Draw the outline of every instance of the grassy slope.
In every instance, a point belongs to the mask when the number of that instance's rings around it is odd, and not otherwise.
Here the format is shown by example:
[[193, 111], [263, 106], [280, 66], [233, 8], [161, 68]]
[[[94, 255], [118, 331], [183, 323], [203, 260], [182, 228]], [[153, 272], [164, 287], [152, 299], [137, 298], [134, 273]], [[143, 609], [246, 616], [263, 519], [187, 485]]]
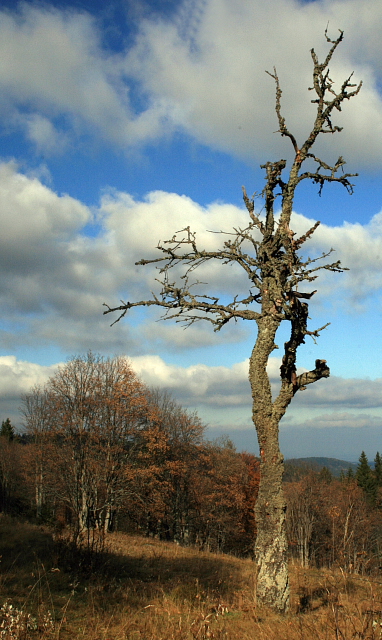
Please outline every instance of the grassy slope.
[[86, 558], [64, 551], [64, 547], [55, 544], [47, 530], [0, 516], [0, 551], [1, 555], [0, 604], [11, 601], [13, 606], [32, 613], [40, 622], [48, 610], [54, 614], [55, 630], [32, 632], [26, 637], [99, 640], [206, 640], [210, 638], [217, 640], [327, 640], [333, 638], [380, 638], [371, 623], [379, 617], [366, 612], [382, 610], [382, 590], [379, 582], [359, 577], [347, 577], [340, 572], [317, 571], [291, 567], [292, 597], [291, 614], [281, 617], [257, 607], [254, 597], [255, 564], [251, 561], [178, 547], [174, 544], [116, 533], [108, 538], [108, 551], [92, 567]]

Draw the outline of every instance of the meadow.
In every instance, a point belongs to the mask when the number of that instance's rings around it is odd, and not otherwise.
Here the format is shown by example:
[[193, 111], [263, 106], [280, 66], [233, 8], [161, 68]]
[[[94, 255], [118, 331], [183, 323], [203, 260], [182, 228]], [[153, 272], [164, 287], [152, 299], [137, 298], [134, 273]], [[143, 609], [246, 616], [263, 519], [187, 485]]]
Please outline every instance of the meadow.
[[292, 599], [290, 613], [282, 616], [258, 606], [255, 599], [255, 565], [252, 560], [179, 546], [174, 543], [122, 533], [114, 533], [107, 536], [105, 551], [92, 554], [71, 546], [62, 536], [57, 538], [49, 528], [22, 522], [5, 515], [0, 515], [0, 637], [5, 640], [41, 638], [63, 640], [86, 638], [90, 640], [260, 640], [376, 640], [382, 637], [382, 578], [347, 574], [339, 569], [303, 568], [294, 563], [290, 566]]

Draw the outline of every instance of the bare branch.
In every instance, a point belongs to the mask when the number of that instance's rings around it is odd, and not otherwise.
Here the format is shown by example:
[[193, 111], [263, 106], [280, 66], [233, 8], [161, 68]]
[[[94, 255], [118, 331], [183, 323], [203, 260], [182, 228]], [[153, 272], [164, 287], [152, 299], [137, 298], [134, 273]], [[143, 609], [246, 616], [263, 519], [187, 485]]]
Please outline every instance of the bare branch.
[[279, 124], [279, 128], [278, 132], [283, 136], [287, 137], [291, 140], [296, 156], [299, 156], [300, 151], [295, 138], [293, 134], [287, 128], [285, 119], [281, 113], [281, 101], [282, 91], [280, 85], [279, 80], [276, 69], [274, 66], [274, 72], [273, 74], [267, 71], [265, 72], [271, 77], [275, 80], [276, 88], [276, 111], [278, 119]]
[[250, 198], [247, 195], [247, 194], [246, 190], [244, 186], [242, 186], [243, 195], [243, 199], [251, 219], [254, 225], [255, 226], [260, 230], [262, 234], [264, 234], [265, 230], [263, 225], [259, 218], [258, 218], [254, 212], [254, 197]]
[[[320, 185], [319, 192], [320, 196], [325, 182], [337, 182], [341, 184], [345, 187], [349, 194], [352, 194], [354, 185], [349, 180], [349, 178], [358, 176], [358, 174], [344, 173], [341, 175], [336, 175], [339, 170], [343, 170], [343, 167], [346, 163], [341, 155], [334, 166], [329, 165], [311, 153], [308, 153], [306, 157], [314, 160], [319, 165], [316, 172], [304, 172], [298, 176], [298, 183], [307, 178]], [[322, 173], [321, 170], [325, 170], [331, 173]]]
[[219, 303], [218, 297], [201, 294], [191, 294], [190, 288], [204, 283], [197, 282], [189, 285], [187, 277], [182, 287], [177, 287], [175, 283], [168, 282], [167, 275], [164, 281], [156, 280], [163, 286], [159, 298], [152, 292], [153, 299], [134, 302], [122, 302], [122, 305], [113, 308], [105, 304], [106, 309], [104, 315], [118, 311], [122, 312], [113, 324], [120, 321], [126, 314], [129, 309], [139, 306], [159, 306], [165, 310], [161, 320], [174, 319], [188, 327], [198, 321], [205, 320], [213, 324], [215, 332], [219, 330], [232, 319], [255, 320], [260, 317], [259, 313], [243, 307], [247, 307], [254, 302], [257, 302], [257, 297], [251, 293], [245, 298], [239, 299], [236, 295], [232, 302], [223, 305]]
[[297, 250], [311, 237], [320, 224], [320, 221], [317, 221], [305, 234], [296, 240], [294, 242], [294, 249]]

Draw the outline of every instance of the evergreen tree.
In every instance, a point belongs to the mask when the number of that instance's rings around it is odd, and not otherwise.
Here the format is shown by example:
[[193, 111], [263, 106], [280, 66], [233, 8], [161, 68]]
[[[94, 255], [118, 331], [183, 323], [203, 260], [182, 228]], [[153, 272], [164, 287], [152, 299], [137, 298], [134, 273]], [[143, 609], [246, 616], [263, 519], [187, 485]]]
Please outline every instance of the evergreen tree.
[[374, 472], [375, 480], [377, 487], [378, 487], [382, 486], [382, 459], [379, 453], [380, 452], [377, 452], [375, 457], [374, 464]]
[[15, 437], [15, 432], [14, 428], [11, 423], [9, 418], [7, 418], [4, 422], [3, 420], [0, 430], [0, 436], [6, 438], [8, 442], [13, 441]]
[[354, 472], [352, 467], [349, 467], [346, 476], [346, 478], [349, 482], [354, 480], [355, 476]]
[[333, 476], [330, 470], [325, 466], [323, 466], [318, 475], [320, 481], [325, 484], [329, 484], [333, 481]]
[[356, 473], [356, 478], [358, 486], [362, 488], [367, 498], [370, 502], [375, 503], [376, 497], [376, 489], [377, 487], [374, 475], [369, 465], [367, 456], [364, 451], [362, 451]]

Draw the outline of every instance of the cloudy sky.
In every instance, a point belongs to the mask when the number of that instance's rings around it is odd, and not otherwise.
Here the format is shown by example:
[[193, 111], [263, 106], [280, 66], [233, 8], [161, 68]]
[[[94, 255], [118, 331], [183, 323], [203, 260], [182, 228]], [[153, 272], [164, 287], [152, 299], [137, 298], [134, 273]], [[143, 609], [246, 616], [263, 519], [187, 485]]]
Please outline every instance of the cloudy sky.
[[[335, 123], [343, 127], [343, 133], [325, 137], [316, 150], [329, 163], [344, 155], [349, 173], [359, 172], [352, 197], [338, 185], [328, 185], [320, 198], [314, 185], [303, 184], [296, 198], [292, 228], [302, 233], [320, 219], [321, 225], [307, 246], [311, 255], [333, 248], [348, 272], [320, 277], [311, 307], [311, 329], [331, 322], [316, 344], [309, 340], [299, 355], [299, 367], [312, 369], [316, 358], [327, 359], [332, 376], [297, 394], [281, 426], [281, 441], [286, 457], [325, 455], [355, 461], [363, 448], [371, 458], [382, 449], [381, 289], [382, 283], [382, 5], [380, 0], [131, 0], [53, 0], [49, 2], [0, 0], [0, 297], [0, 419], [10, 418], [21, 427], [20, 395], [53, 374], [58, 363], [90, 349], [105, 355], [126, 354], [146, 383], [168, 389], [185, 406], [196, 410], [208, 426], [209, 437], [227, 433], [241, 449], [258, 452], [251, 420], [250, 391], [247, 379], [248, 361], [257, 328], [244, 323], [227, 327], [217, 335], [201, 323], [186, 330], [172, 323], [158, 321], [159, 311], [133, 311], [126, 320], [110, 327], [113, 318], [103, 315], [103, 304], [118, 305], [120, 300], [147, 298], [155, 286], [156, 268], [134, 266], [137, 259], [156, 257], [156, 244], [189, 224], [205, 248], [218, 247], [219, 235], [209, 233], [247, 224], [240, 188], [245, 184], [248, 193], [261, 192], [265, 179], [259, 164], [291, 156], [290, 141], [277, 135], [273, 80], [264, 72], [276, 66], [283, 91], [283, 112], [289, 128], [300, 143], [308, 135], [315, 112], [311, 101], [312, 46], [322, 60], [328, 49], [324, 34], [327, 24], [333, 39], [341, 28], [346, 36], [330, 66], [336, 88], [354, 71], [354, 82], [364, 81], [361, 93], [335, 114]], [[234, 269], [220, 265], [204, 270], [209, 293], [247, 291], [247, 284]], [[280, 353], [275, 352], [268, 368], [275, 384], [279, 373]], [[277, 342], [282, 346], [287, 334], [283, 328]]]

